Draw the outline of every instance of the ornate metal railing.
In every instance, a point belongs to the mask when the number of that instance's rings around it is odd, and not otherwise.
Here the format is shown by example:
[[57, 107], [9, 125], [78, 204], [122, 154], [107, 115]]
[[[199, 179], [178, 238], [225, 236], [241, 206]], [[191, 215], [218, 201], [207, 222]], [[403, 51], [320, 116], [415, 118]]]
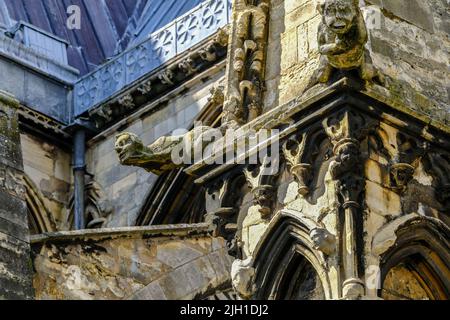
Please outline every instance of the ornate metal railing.
[[76, 84], [74, 90], [74, 113], [75, 117], [100, 104], [116, 93], [133, 83], [140, 78], [156, 69], [169, 60], [210, 36], [230, 22], [231, 10], [231, 0], [207, 0], [170, 24], [149, 36], [145, 41], [134, 47], [127, 50], [89, 74], [80, 79]]

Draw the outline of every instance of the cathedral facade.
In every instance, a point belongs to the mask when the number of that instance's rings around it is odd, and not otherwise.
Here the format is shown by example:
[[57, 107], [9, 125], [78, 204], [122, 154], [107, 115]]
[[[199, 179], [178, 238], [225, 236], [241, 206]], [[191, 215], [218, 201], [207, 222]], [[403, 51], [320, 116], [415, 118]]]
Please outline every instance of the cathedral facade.
[[446, 0], [184, 0], [52, 1], [0, 0], [0, 136], [0, 299], [171, 300], [447, 300], [450, 296], [450, 130], [449, 9]]

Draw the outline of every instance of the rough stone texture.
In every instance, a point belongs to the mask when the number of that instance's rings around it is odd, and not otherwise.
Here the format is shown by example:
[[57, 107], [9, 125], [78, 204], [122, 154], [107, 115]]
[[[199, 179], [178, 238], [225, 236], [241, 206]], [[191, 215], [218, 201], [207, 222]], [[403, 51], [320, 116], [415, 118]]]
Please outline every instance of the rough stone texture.
[[18, 102], [4, 92], [0, 92], [0, 210], [0, 299], [30, 299], [32, 295], [30, 260], [29, 256], [30, 252], [28, 230], [27, 214], [21, 177], [23, 170], [17, 112]]
[[227, 255], [223, 240], [211, 238], [205, 231], [205, 225], [175, 226], [116, 229], [87, 232], [76, 232], [43, 236], [34, 239], [33, 243], [35, 275], [34, 280], [37, 299], [81, 299], [92, 300], [105, 299], [122, 300], [126, 299], [149, 300], [166, 300], [204, 298], [215, 293], [216, 289], [230, 287], [231, 257]]
[[[93, 143], [87, 152], [87, 167], [89, 172], [95, 175], [95, 180], [104, 187], [106, 193], [114, 208], [114, 213], [110, 216], [106, 226], [110, 227], [131, 226], [135, 223], [138, 212], [141, 207], [145, 197], [158, 177], [147, 172], [143, 169], [134, 167], [127, 167], [120, 165], [118, 157], [114, 149], [115, 139], [117, 131], [107, 132], [106, 139]], [[210, 90], [213, 86], [223, 75], [222, 70], [208, 79], [196, 84], [191, 88], [167, 101], [162, 101], [152, 110], [127, 126], [121, 127], [119, 132], [130, 132], [139, 136], [145, 145], [149, 145], [162, 136], [171, 134], [174, 130], [189, 129], [194, 123], [195, 119], [206, 104], [210, 95]]]
[[57, 224], [58, 230], [64, 230], [65, 226], [64, 223], [66, 219], [66, 208], [68, 204], [72, 177], [71, 172], [71, 154], [67, 151], [31, 135], [25, 133], [21, 135], [21, 141], [24, 167], [24, 171], [39, 191], [42, 197], [45, 206], [52, 215]]

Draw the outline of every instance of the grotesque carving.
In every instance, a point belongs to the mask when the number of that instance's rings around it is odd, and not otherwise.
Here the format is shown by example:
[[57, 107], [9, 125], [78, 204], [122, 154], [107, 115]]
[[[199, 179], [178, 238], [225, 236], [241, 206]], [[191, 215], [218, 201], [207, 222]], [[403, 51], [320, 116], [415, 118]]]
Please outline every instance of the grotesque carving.
[[295, 147], [293, 151], [292, 148], [289, 148], [289, 145], [292, 141], [287, 141], [283, 146], [283, 150], [285, 158], [288, 163], [290, 167], [290, 171], [296, 180], [298, 184], [298, 193], [304, 197], [308, 195], [310, 191], [309, 185], [311, 178], [312, 165], [305, 163], [304, 159], [306, 151], [306, 143], [308, 136], [305, 132], [300, 138], [299, 142], [293, 140]]
[[272, 204], [274, 200], [275, 195], [274, 180], [277, 176], [275, 172], [270, 168], [274, 168], [273, 163], [271, 163], [269, 157], [266, 157], [263, 161], [263, 163], [252, 170], [248, 168], [244, 170], [244, 174], [251, 189], [254, 199], [254, 204], [260, 206], [259, 212], [261, 213], [261, 217], [265, 219], [269, 218], [272, 212]]
[[359, 152], [359, 142], [352, 139], [345, 139], [335, 146], [336, 154], [336, 159], [331, 163], [330, 170], [332, 176], [335, 180], [347, 172], [351, 172], [358, 164], [360, 160]]
[[152, 146], [148, 147], [144, 146], [138, 136], [132, 133], [121, 133], [116, 138], [115, 150], [118, 154], [121, 165], [145, 167], [150, 172], [157, 174], [161, 174], [163, 171], [175, 169], [177, 167], [171, 160], [171, 153], [174, 147], [180, 143], [182, 143], [183, 137], [162, 137], [155, 142]]
[[322, 252], [326, 255], [330, 255], [334, 253], [336, 249], [336, 237], [330, 233], [327, 229], [323, 228], [316, 228], [312, 230], [311, 230], [310, 234], [311, 240], [312, 240], [314, 245], [314, 249], [318, 250]]
[[250, 257], [245, 260], [235, 260], [232, 265], [231, 274], [232, 284], [238, 296], [242, 300], [248, 300], [252, 298], [256, 291], [256, 286], [254, 283], [255, 273], [255, 269], [252, 267], [253, 261], [252, 257]]
[[209, 102], [217, 106], [223, 105], [224, 101], [224, 85], [223, 83], [219, 83], [219, 84], [210, 89], [210, 96], [208, 99]]
[[382, 77], [372, 64], [372, 60], [368, 51], [365, 46], [368, 40], [368, 36], [364, 18], [359, 7], [359, 0], [318, 0], [318, 9], [322, 17], [322, 21], [319, 27], [318, 36], [319, 51], [321, 55], [320, 66], [313, 79], [315, 83], [320, 82], [324, 83], [328, 82], [334, 69], [344, 70], [359, 69], [361, 78], [368, 81], [378, 77], [380, 81], [383, 81]]
[[408, 183], [412, 180], [415, 170], [415, 169], [412, 165], [405, 163], [396, 163], [398, 164], [393, 164], [390, 168], [391, 179], [392, 187], [400, 192], [404, 192], [406, 190]]
[[213, 136], [218, 129], [214, 129], [209, 127], [200, 126], [183, 135], [164, 136], [160, 138], [148, 147], [144, 146], [138, 136], [132, 133], [122, 133], [116, 136], [116, 140], [115, 149], [119, 156], [120, 164], [128, 166], [136, 166], [144, 168], [148, 171], [158, 175], [166, 171], [169, 171], [181, 167], [187, 162], [189, 164], [193, 163], [198, 153], [202, 154], [207, 145], [211, 144], [211, 139], [207, 138]]
[[219, 29], [214, 38], [211, 44], [199, 50], [199, 55], [201, 59], [210, 62], [216, 60], [217, 56], [217, 47], [225, 47], [228, 45], [229, 35], [229, 31], [228, 27], [224, 27], [224, 28]]
[[178, 65], [181, 70], [188, 76], [196, 72], [197, 70], [197, 69], [194, 65], [194, 60], [191, 58], [187, 58], [178, 64], [180, 65]]

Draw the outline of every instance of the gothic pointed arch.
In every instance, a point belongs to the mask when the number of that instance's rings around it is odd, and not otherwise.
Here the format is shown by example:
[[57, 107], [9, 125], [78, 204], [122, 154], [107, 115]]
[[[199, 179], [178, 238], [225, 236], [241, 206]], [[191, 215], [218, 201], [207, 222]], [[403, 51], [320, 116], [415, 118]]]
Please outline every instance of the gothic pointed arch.
[[[85, 186], [85, 213], [86, 229], [93, 229], [102, 228], [106, 226], [109, 217], [113, 212], [113, 207], [107, 198], [102, 186], [91, 177], [88, 177]], [[65, 225], [65, 229], [71, 230], [74, 225], [74, 195], [72, 194], [70, 198], [67, 210]]]
[[331, 298], [330, 282], [326, 271], [327, 265], [323, 255], [314, 249], [314, 245], [310, 237], [310, 233], [316, 226], [315, 221], [307, 221], [287, 212], [281, 212], [274, 219], [256, 249], [254, 256], [254, 266], [256, 271], [255, 280], [255, 287], [258, 288], [254, 298], [258, 299], [279, 300], [322, 300]]
[[450, 229], [437, 219], [420, 216], [416, 216], [399, 226], [395, 233], [396, 241], [381, 257], [380, 265], [381, 271], [381, 288], [379, 294], [382, 298], [389, 300], [401, 299], [406, 300], [448, 300], [450, 296]]
[[39, 190], [31, 179], [26, 175], [23, 176], [23, 181], [25, 189], [25, 194], [27, 207], [29, 226], [30, 234], [40, 234], [50, 232], [54, 232], [57, 230], [56, 223], [53, 216], [46, 207], [44, 202], [43, 197]]

